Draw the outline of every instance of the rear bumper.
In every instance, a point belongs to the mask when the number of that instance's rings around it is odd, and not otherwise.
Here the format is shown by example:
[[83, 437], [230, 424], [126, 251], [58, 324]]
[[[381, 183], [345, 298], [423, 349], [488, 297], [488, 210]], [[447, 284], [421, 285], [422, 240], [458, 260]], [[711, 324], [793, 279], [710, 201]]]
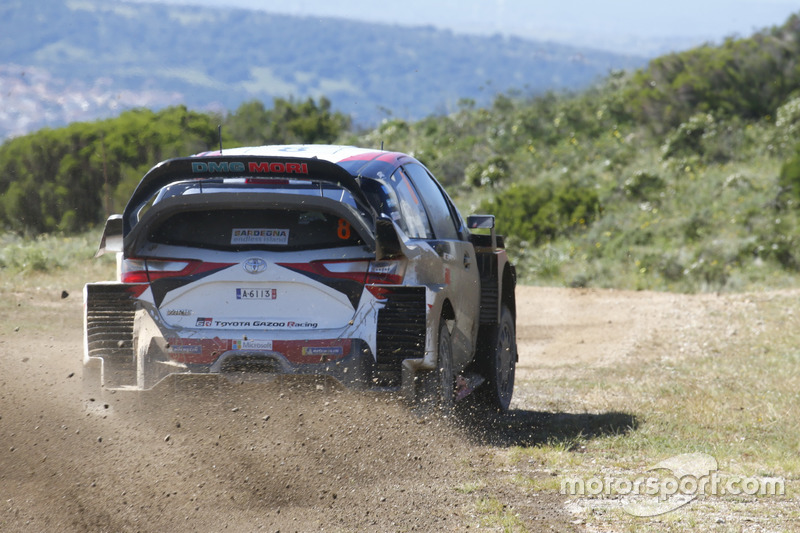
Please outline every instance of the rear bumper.
[[375, 360], [367, 338], [342, 337], [343, 331], [312, 331], [304, 335], [270, 332], [270, 338], [254, 337], [254, 332], [221, 331], [209, 332], [211, 336], [198, 337], [197, 331], [184, 332], [159, 327], [147, 312], [139, 311], [137, 315], [135, 341], [137, 356], [137, 389], [150, 389], [167, 377], [174, 374], [218, 374], [232, 380], [267, 380], [271, 377], [282, 375], [326, 375], [349, 387], [364, 389], [373, 383]]
[[[260, 381], [279, 376], [324, 376], [332, 378], [350, 388], [365, 389], [375, 385], [373, 379], [374, 359], [368, 347], [363, 341], [357, 339], [344, 341], [338, 346], [333, 346], [327, 350], [315, 350], [316, 354], [307, 356], [310, 360], [302, 362], [293, 361], [292, 357], [278, 351], [232, 350], [223, 352], [212, 365], [186, 365], [182, 373], [193, 374], [217, 374], [230, 380], [239, 381]], [[345, 352], [338, 349], [342, 343], [350, 348]]]
[[[87, 367], [102, 366], [101, 377], [103, 387], [111, 389], [150, 389], [169, 376], [184, 374], [216, 374], [236, 380], [265, 380], [282, 375], [316, 375], [330, 377], [351, 388], [400, 388], [401, 380], [414, 379], [402, 370], [405, 360], [423, 360], [426, 346], [426, 293], [424, 287], [393, 287], [386, 300], [359, 310], [353, 322], [340, 330], [279, 331], [263, 332], [228, 330], [187, 330], [170, 328], [157, 319], [158, 314], [149, 302], [138, 299], [130, 284], [91, 284], [86, 286], [85, 349], [84, 362]], [[109, 330], [113, 324], [116, 333], [111, 342], [98, 343], [96, 331]], [[97, 310], [101, 302], [105, 306], [100, 314]], [[112, 349], [124, 345], [126, 350]]]

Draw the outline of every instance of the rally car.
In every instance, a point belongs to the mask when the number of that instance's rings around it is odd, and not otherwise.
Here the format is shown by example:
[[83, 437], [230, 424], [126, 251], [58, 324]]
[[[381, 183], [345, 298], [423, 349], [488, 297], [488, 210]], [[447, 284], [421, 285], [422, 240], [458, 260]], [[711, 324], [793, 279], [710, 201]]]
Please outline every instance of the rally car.
[[421, 162], [403, 153], [342, 146], [301, 145], [239, 148], [168, 160], [157, 165], [142, 178], [122, 214], [108, 218], [98, 253], [117, 252], [117, 281], [86, 284], [84, 375], [105, 389], [148, 390], [172, 374], [215, 374], [221, 376], [323, 375], [352, 387], [399, 390], [409, 398], [447, 408], [470, 392], [498, 410], [509, 409], [517, 357], [515, 334], [515, 274], [491, 215], [476, 215], [464, 220], [443, 188]]

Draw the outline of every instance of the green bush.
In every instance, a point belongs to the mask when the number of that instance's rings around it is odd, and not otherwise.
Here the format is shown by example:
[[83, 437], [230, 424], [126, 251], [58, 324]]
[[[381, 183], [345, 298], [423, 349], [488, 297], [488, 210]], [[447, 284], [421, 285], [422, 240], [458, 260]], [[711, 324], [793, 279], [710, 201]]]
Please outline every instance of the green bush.
[[794, 155], [784, 163], [780, 171], [778, 182], [780, 189], [780, 196], [784, 199], [790, 199], [796, 202], [800, 201], [800, 145], [798, 145]]
[[709, 114], [698, 114], [693, 116], [686, 122], [682, 123], [668, 135], [665, 143], [662, 149], [664, 159], [683, 157], [688, 157], [694, 155], [703, 156], [705, 152], [705, 137], [714, 135], [716, 124], [713, 116]]
[[665, 186], [664, 180], [656, 174], [641, 170], [637, 170], [633, 175], [624, 182], [623, 189], [628, 196], [638, 200], [645, 200], [652, 199], [654, 195], [660, 192]]
[[776, 118], [773, 142], [780, 148], [784, 149], [795, 145], [800, 139], [800, 97], [796, 97], [779, 107], [776, 114]]
[[588, 226], [601, 211], [599, 200], [595, 190], [564, 181], [556, 183], [548, 182], [538, 185], [514, 184], [493, 198], [482, 203], [479, 210], [493, 213], [497, 219], [497, 225], [500, 231], [538, 245]]
[[471, 163], [465, 171], [467, 184], [473, 187], [485, 187], [483, 186], [495, 187], [501, 184], [508, 177], [509, 169], [509, 165], [505, 158], [498, 156], [493, 156], [483, 164], [475, 162]]

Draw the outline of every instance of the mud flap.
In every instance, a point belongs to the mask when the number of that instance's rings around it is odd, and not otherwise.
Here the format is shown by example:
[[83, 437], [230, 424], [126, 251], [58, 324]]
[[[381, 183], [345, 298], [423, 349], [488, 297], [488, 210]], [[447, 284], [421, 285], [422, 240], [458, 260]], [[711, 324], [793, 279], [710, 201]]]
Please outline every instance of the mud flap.
[[[402, 384], [405, 364], [405, 360], [421, 359], [425, 355], [426, 332], [426, 295], [424, 287], [392, 287], [386, 287], [387, 297], [385, 304], [378, 312], [376, 343], [376, 353], [373, 378], [377, 384], [394, 385]], [[409, 363], [413, 368], [415, 363]]]

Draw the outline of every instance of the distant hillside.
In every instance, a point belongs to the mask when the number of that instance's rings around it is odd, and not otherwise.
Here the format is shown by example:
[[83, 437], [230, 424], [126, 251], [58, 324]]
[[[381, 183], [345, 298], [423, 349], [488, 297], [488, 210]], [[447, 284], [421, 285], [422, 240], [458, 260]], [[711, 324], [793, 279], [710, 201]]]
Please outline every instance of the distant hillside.
[[[46, 233], [76, 233], [101, 224], [108, 214], [121, 211], [142, 175], [159, 160], [215, 148], [218, 142], [216, 125], [222, 122], [225, 147], [262, 143], [329, 142], [387, 148], [416, 155], [440, 180], [464, 213], [494, 213], [522, 283], [678, 291], [732, 291], [793, 286], [800, 284], [800, 80], [800, 15], [793, 15], [782, 25], [753, 35], [654, 59], [646, 68], [608, 76], [604, 81], [576, 94], [550, 93], [534, 98], [497, 95], [487, 107], [462, 104], [456, 112], [412, 121], [394, 117], [371, 130], [351, 130], [349, 117], [332, 109], [328, 99], [294, 101], [277, 99], [270, 110], [253, 101], [222, 118], [179, 105], [156, 111], [134, 109], [107, 120], [77, 123], [16, 138], [0, 143], [0, 230], [33, 237]], [[41, 256], [20, 255], [24, 260], [0, 253], [0, 274], [54, 263]], [[26, 74], [35, 88], [42, 79]]]
[[516, 38], [466, 36], [427, 27], [413, 28], [352, 22], [345, 20], [273, 15], [256, 11], [142, 4], [104, 0], [7, 0], [0, 4], [0, 79], [4, 105], [0, 111], [0, 138], [42, 127], [117, 114], [121, 109], [142, 106], [154, 108], [181, 103], [200, 110], [230, 110], [253, 98], [271, 104], [273, 98], [329, 97], [335, 109], [351, 114], [356, 124], [371, 124], [388, 115], [411, 119], [454, 110], [462, 98], [486, 105], [496, 94], [514, 89], [535, 93], [553, 89], [582, 89], [612, 70], [644, 66], [645, 59]]
[[778, 109], [792, 96], [798, 96], [800, 85], [800, 14], [793, 14], [780, 26], [765, 29], [746, 39], [728, 39], [719, 46], [706, 45], [682, 52], [665, 55], [651, 61], [646, 69], [638, 70], [633, 77], [632, 87], [625, 98], [638, 120], [648, 122], [653, 129], [661, 133], [688, 121], [697, 113], [709, 113], [717, 117], [738, 117], [751, 120], [764, 118], [771, 121]]

